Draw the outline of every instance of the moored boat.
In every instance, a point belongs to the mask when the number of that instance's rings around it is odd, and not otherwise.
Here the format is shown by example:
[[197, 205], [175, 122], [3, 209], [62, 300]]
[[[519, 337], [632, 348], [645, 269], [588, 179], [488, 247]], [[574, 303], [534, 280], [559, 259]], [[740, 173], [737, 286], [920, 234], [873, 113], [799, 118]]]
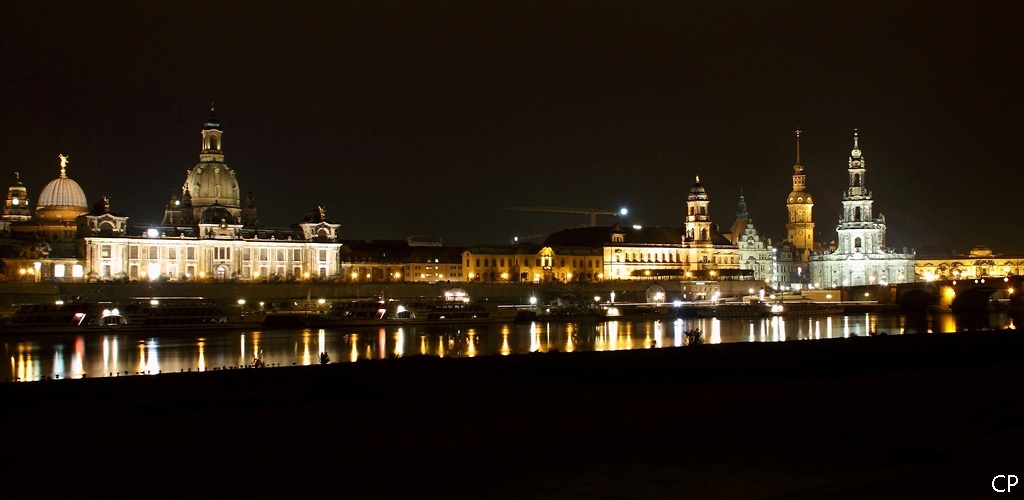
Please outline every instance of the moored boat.
[[227, 304], [197, 299], [169, 299], [147, 298], [115, 302], [61, 301], [51, 304], [25, 304], [17, 306], [0, 326], [0, 335], [17, 335], [117, 331], [154, 331], [232, 329], [259, 328], [264, 320], [265, 314], [259, 311], [249, 310], [238, 304]]
[[841, 303], [827, 302], [812, 302], [808, 301], [800, 302], [792, 301], [794, 302], [779, 302], [762, 304], [762, 308], [768, 313], [775, 315], [787, 315], [840, 314], [844, 312], [844, 307]]
[[700, 317], [715, 317], [719, 318], [728, 317], [753, 317], [766, 315], [766, 312], [760, 303], [751, 302], [753, 303], [722, 303], [711, 306], [698, 308], [696, 313]]
[[267, 328], [300, 326], [313, 328], [378, 326], [391, 325], [464, 324], [506, 322], [510, 323], [522, 320], [524, 315], [530, 315], [529, 311], [488, 302], [478, 302], [454, 300], [415, 299], [417, 300], [373, 300], [343, 301], [330, 304], [322, 311], [280, 311], [269, 314], [265, 323]]

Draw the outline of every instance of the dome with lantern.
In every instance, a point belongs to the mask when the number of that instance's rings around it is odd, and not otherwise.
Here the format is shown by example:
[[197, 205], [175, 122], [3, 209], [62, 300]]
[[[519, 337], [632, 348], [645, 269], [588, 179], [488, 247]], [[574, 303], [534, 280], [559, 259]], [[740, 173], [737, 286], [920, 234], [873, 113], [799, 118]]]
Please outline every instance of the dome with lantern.
[[89, 213], [89, 205], [86, 195], [77, 182], [67, 176], [66, 171], [69, 156], [60, 155], [61, 163], [60, 176], [47, 184], [40, 193], [36, 207], [36, 217], [44, 219], [55, 219], [74, 220], [77, 216]]
[[202, 147], [199, 163], [189, 170], [184, 187], [191, 195], [195, 219], [199, 219], [205, 209], [215, 204], [226, 209], [237, 219], [241, 214], [240, 194], [238, 182], [234, 171], [225, 164], [222, 148], [222, 131], [211, 107], [211, 115], [204, 124], [202, 132]]
[[697, 176], [696, 182], [691, 189], [686, 200], [691, 201], [708, 201], [708, 196], [705, 190], [701, 184]]

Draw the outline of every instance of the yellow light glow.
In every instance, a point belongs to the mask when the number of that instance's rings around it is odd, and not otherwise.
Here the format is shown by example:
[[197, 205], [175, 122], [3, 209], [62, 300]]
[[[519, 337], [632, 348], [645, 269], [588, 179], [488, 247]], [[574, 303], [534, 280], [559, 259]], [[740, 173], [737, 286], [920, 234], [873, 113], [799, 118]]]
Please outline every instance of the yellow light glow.
[[354, 270], [351, 274], [351, 278], [353, 279], [357, 279], [358, 277], [358, 273], [355, 271]]

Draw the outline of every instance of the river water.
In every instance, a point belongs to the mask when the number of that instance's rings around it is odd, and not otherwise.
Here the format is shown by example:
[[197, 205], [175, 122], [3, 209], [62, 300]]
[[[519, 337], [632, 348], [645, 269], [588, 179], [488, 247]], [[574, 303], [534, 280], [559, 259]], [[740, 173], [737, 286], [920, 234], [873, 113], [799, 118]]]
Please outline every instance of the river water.
[[704, 318], [664, 320], [585, 322], [541, 322], [514, 324], [401, 326], [326, 329], [202, 332], [123, 333], [76, 335], [7, 336], [2, 339], [4, 356], [10, 360], [3, 376], [3, 381], [32, 381], [88, 377], [139, 376], [173, 372], [217, 370], [251, 365], [257, 353], [268, 367], [318, 364], [323, 351], [333, 363], [417, 355], [453, 357], [518, 354], [539, 351], [603, 351], [686, 346], [686, 331], [697, 329], [704, 333], [704, 343], [769, 342], [821, 339], [868, 335], [872, 332], [891, 334], [925, 334], [939, 332], [1017, 328], [1013, 318], [999, 312], [976, 317], [958, 317], [947, 313], [916, 317], [892, 314], [873, 314], [755, 318]]

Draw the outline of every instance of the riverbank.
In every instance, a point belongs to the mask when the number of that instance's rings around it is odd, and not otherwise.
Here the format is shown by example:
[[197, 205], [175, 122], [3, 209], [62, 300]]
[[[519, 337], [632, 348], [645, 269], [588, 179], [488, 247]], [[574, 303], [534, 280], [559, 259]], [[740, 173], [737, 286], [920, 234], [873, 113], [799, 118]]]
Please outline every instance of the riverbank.
[[[0, 397], [5, 403], [5, 447], [12, 486], [23, 494], [82, 493], [110, 496], [222, 494], [359, 494], [380, 497], [561, 498], [566, 496], [649, 498], [673, 496], [750, 497], [978, 496], [987, 493], [992, 475], [1015, 473], [1024, 440], [1024, 334], [1011, 331], [874, 337], [801, 342], [707, 345], [635, 351], [556, 353], [450, 359], [420, 357], [315, 366], [0, 385]], [[32, 480], [43, 473], [62, 478], [60, 482]]]

